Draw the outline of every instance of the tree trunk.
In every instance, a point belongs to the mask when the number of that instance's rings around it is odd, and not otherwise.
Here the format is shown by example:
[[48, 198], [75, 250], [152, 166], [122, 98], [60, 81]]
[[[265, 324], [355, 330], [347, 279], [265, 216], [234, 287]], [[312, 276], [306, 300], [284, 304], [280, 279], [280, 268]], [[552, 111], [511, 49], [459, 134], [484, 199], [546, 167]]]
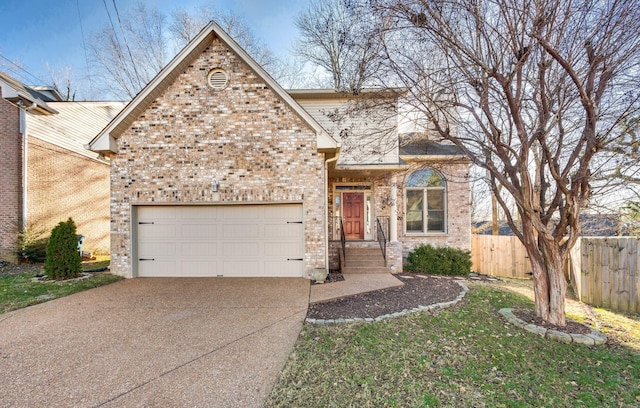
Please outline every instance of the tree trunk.
[[567, 287], [566, 281], [564, 277], [564, 270], [559, 251], [551, 256], [551, 258], [544, 262], [534, 262], [530, 252], [528, 251], [530, 258], [532, 261], [535, 301], [536, 307], [536, 315], [549, 323], [560, 326], [566, 326], [565, 315], [565, 299]]
[[565, 301], [567, 286], [564, 270], [565, 261], [559, 246], [553, 239], [548, 239], [534, 231], [530, 222], [523, 222], [523, 242], [531, 263], [533, 275], [535, 302], [535, 311], [537, 316], [549, 323], [560, 326], [565, 326]]

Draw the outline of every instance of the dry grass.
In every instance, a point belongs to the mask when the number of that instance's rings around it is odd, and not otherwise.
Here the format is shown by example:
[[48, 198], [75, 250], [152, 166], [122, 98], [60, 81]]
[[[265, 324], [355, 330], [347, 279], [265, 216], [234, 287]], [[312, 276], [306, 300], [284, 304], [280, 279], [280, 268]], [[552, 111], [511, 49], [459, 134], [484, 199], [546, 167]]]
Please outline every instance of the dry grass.
[[640, 402], [640, 354], [637, 349], [640, 339], [637, 330], [638, 316], [622, 316], [596, 310], [591, 311], [572, 301], [568, 308], [570, 317], [599, 323], [614, 340], [608, 345], [596, 347], [557, 343], [523, 331], [505, 322], [496, 311], [504, 307], [532, 308], [530, 283], [516, 281], [497, 284], [473, 283], [465, 300], [454, 307], [433, 313], [422, 313], [374, 324], [360, 324], [325, 326], [305, 326], [293, 352], [266, 405], [272, 407], [522, 407], [536, 406], [563, 407], [600, 407], [604, 406], [637, 407]]

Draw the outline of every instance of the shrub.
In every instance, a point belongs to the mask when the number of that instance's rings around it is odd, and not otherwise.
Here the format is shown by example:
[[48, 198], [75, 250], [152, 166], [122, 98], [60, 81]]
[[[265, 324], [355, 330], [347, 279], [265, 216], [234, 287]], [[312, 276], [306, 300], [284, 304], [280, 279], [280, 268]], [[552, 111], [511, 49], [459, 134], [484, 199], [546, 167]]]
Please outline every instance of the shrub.
[[427, 244], [421, 244], [412, 251], [408, 257], [406, 270], [437, 275], [452, 275], [456, 276], [469, 275], [472, 264], [470, 251], [447, 247], [437, 247]]
[[48, 238], [44, 236], [44, 230], [36, 228], [32, 226], [28, 226], [20, 231], [18, 234], [16, 254], [20, 260], [23, 260], [29, 263], [41, 263], [45, 261], [46, 257], [46, 249], [48, 241]]
[[60, 280], [74, 278], [80, 274], [81, 270], [81, 257], [78, 250], [78, 241], [75, 224], [70, 217], [66, 222], [60, 222], [57, 226], [53, 228], [46, 250], [46, 259], [44, 269], [49, 279]]

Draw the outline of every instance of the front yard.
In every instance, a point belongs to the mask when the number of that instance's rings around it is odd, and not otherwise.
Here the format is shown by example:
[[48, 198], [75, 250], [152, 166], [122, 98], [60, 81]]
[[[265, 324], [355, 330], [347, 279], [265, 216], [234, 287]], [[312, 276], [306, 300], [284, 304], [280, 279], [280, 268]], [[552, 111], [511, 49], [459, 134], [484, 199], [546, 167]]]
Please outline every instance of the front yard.
[[[42, 282], [33, 280], [37, 275], [43, 273], [43, 264], [22, 264], [20, 265], [8, 265], [0, 268], [0, 313], [3, 313], [61, 297], [92, 288], [112, 283], [121, 279], [121, 277], [106, 273], [92, 273], [90, 278], [56, 282]], [[105, 258], [92, 262], [86, 262], [82, 264], [84, 270], [95, 270], [109, 265], [109, 259]]]
[[554, 342], [521, 330], [505, 322], [497, 312], [502, 307], [533, 308], [526, 283], [516, 282], [499, 285], [475, 283], [463, 301], [452, 308], [432, 313], [422, 313], [374, 324], [361, 324], [322, 326], [305, 325], [294, 350], [267, 403], [268, 407], [330, 406], [335, 407], [426, 407], [435, 406], [458, 407], [551, 407], [600, 406], [637, 407], [640, 403], [640, 316], [626, 316], [589, 308], [577, 302], [570, 302], [567, 311], [570, 319], [601, 323], [599, 328], [611, 338], [605, 346], [591, 347]]

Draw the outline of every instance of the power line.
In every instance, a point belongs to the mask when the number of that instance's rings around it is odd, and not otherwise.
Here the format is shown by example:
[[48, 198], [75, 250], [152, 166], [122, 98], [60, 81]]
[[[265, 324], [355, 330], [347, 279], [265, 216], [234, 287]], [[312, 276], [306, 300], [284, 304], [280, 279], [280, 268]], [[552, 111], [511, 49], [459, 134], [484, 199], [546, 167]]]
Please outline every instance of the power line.
[[25, 73], [33, 79], [35, 79], [37, 84], [45, 85], [47, 81], [44, 81], [24, 68], [13, 61], [4, 56], [4, 55], [0, 54], [0, 58], [4, 59], [20, 71], [24, 72]]
[[91, 95], [93, 95], [93, 81], [89, 72], [89, 62], [86, 44], [84, 31], [83, 29], [82, 16], [80, 11], [79, 0], [76, 0], [76, 4], [78, 13], [79, 23], [81, 32], [83, 49], [85, 58], [85, 67], [87, 78], [89, 82], [89, 90]]
[[132, 63], [135, 74], [138, 81], [138, 88], [144, 83], [141, 79], [137, 70], [137, 65], [134, 59], [126, 37], [120, 17], [116, 4], [116, 0], [112, 0], [113, 4], [118, 20], [125, 45]]

